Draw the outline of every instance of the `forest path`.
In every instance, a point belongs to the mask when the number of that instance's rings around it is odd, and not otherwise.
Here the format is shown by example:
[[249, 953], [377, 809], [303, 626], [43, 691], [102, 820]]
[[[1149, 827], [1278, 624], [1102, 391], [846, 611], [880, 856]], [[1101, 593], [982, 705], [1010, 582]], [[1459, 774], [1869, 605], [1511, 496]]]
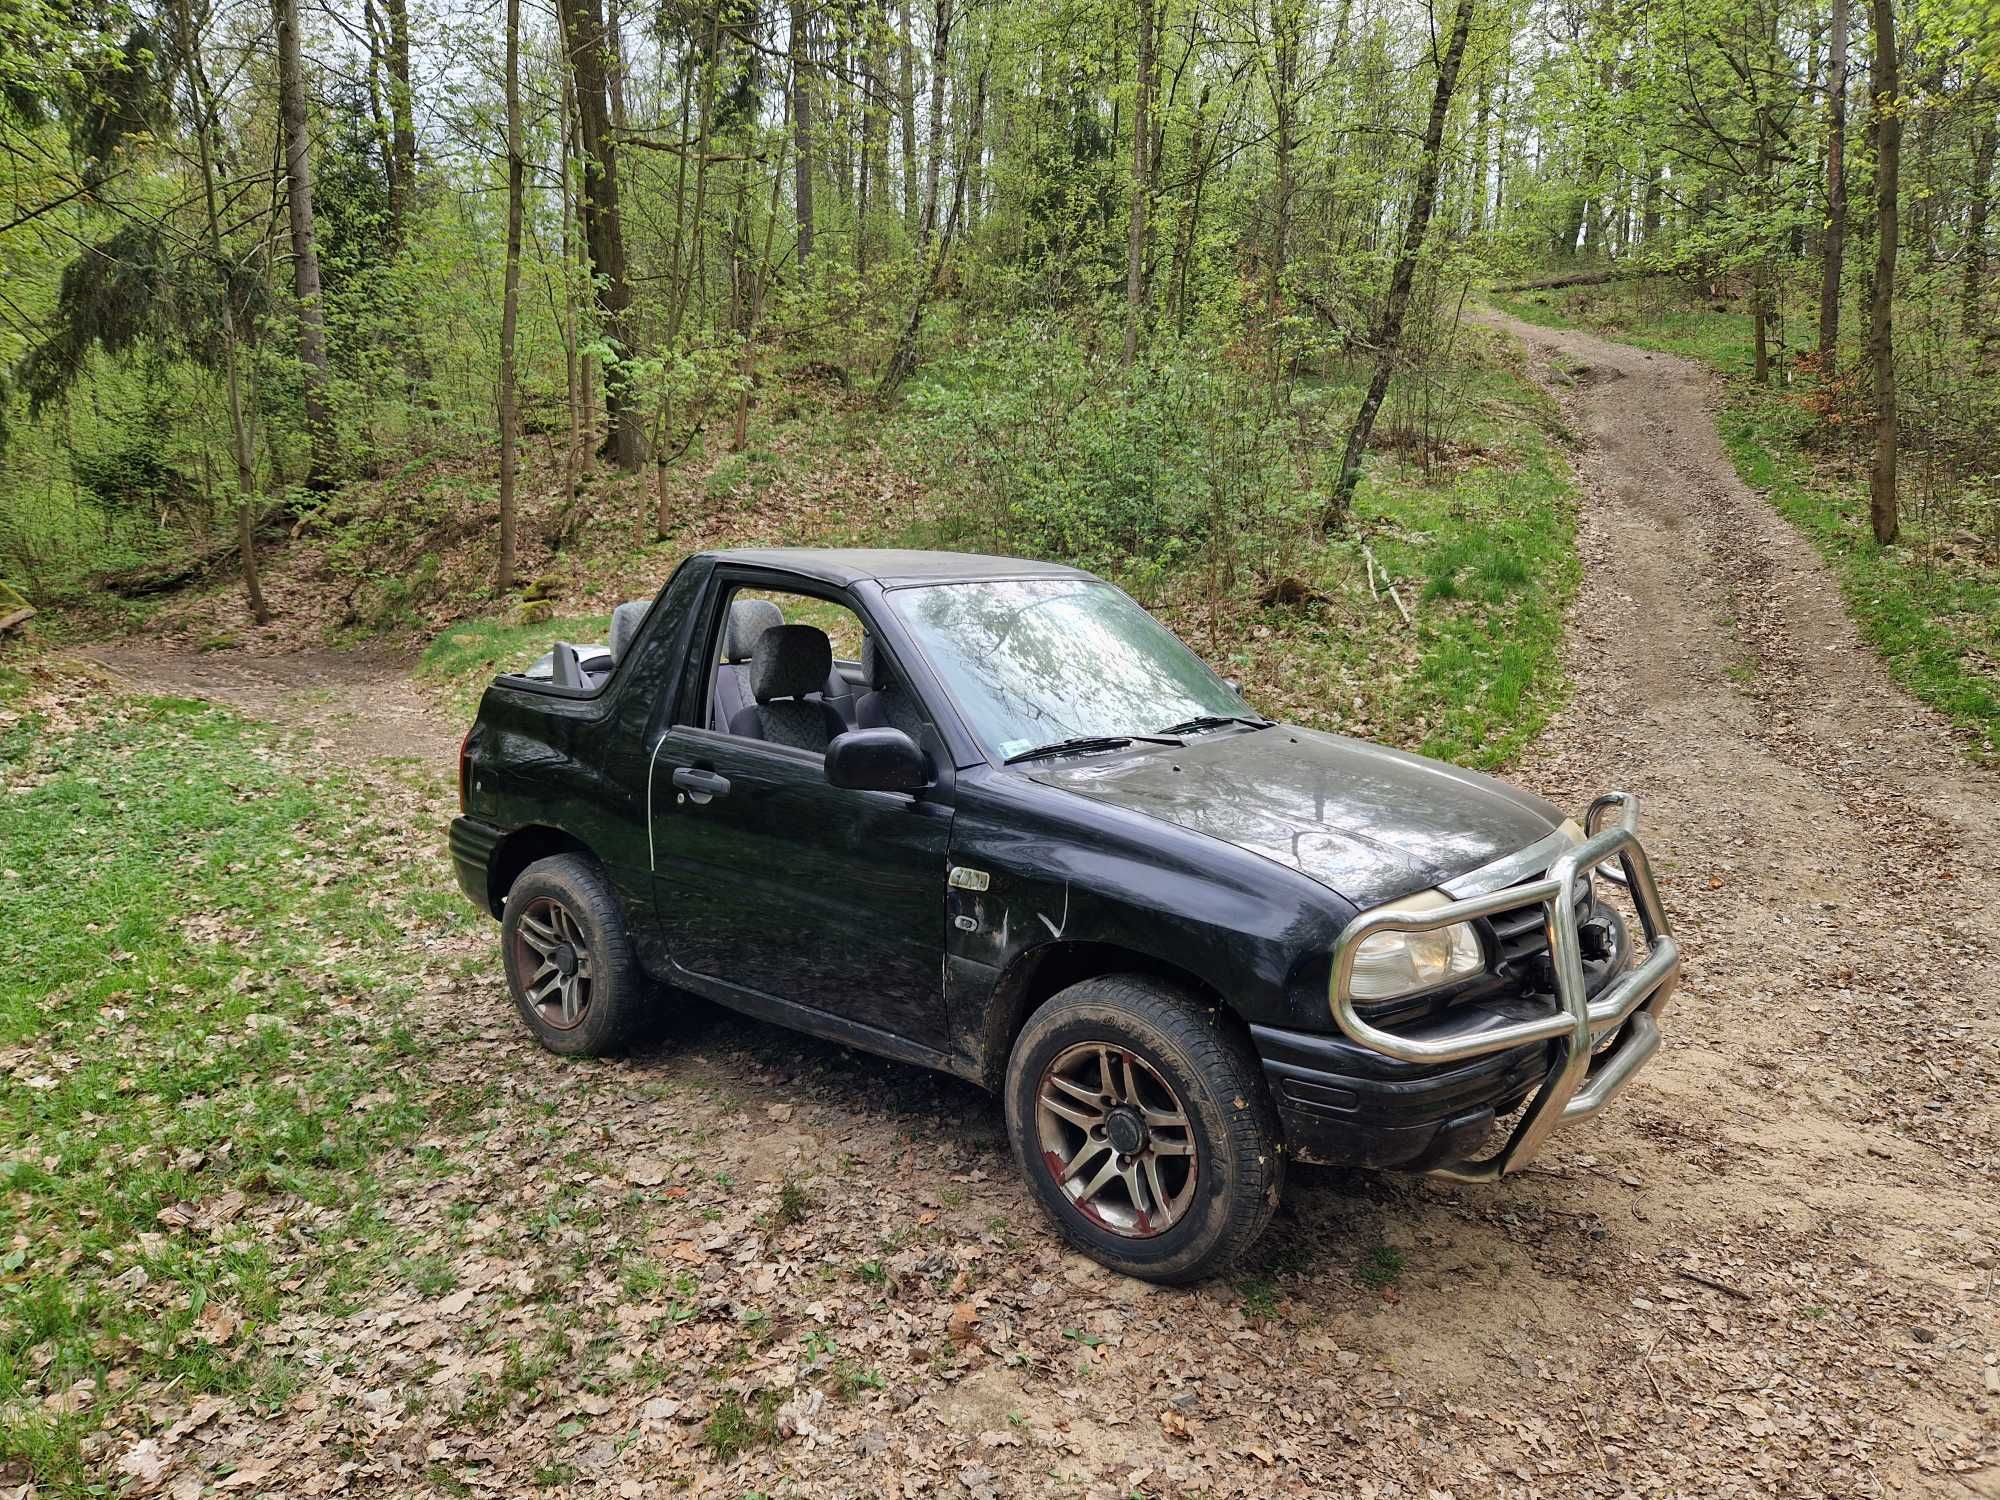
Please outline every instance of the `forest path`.
[[321, 650], [268, 654], [229, 650], [194, 653], [133, 641], [84, 647], [80, 655], [150, 693], [203, 699], [227, 705], [251, 717], [306, 729], [342, 763], [367, 770], [385, 759], [409, 759], [450, 772], [464, 728], [448, 725], [434, 703], [410, 680], [405, 662], [386, 656]]
[[[702, 1015], [663, 1048], [588, 1070], [553, 1065], [511, 1024], [497, 960], [435, 1001], [433, 1069], [476, 1069], [512, 1099], [554, 1099], [638, 1159], [698, 1160], [743, 1185], [697, 1264], [704, 1304], [754, 1307], [777, 1328], [822, 1327], [887, 1387], [815, 1410], [812, 1439], [753, 1452], [726, 1476], [731, 1492], [790, 1478], [805, 1493], [898, 1493], [901, 1483], [1004, 1494], [1574, 1493], [2000, 1495], [2000, 1050], [2000, 952], [1984, 925], [2000, 907], [2000, 784], [1966, 767], [1940, 723], [1897, 691], [1858, 640], [1818, 556], [1738, 480], [1713, 431], [1713, 380], [1693, 363], [1500, 319], [1557, 387], [1581, 445], [1583, 586], [1566, 652], [1578, 693], [1516, 774], [1571, 809], [1610, 785], [1637, 792], [1663, 893], [1690, 956], [1661, 1057], [1596, 1125], [1561, 1134], [1537, 1165], [1501, 1187], [1463, 1188], [1392, 1176], [1300, 1170], [1274, 1229], [1236, 1276], [1185, 1292], [1126, 1282], [1059, 1250], [1017, 1181], [994, 1102], [964, 1084], [726, 1015]], [[110, 648], [96, 658], [154, 691], [198, 694], [311, 730], [338, 758], [399, 787], [413, 845], [440, 839], [447, 808], [381, 756], [433, 760], [442, 789], [457, 736], [392, 663]], [[710, 1399], [692, 1374], [669, 1381], [686, 1410], [663, 1425], [621, 1386], [592, 1431], [640, 1433], [596, 1478], [644, 1481], [703, 1467], [692, 1424]], [[512, 1432], [468, 1434], [446, 1386], [408, 1440], [525, 1475], [547, 1456], [554, 1402]], [[452, 1159], [434, 1194], [505, 1182], [523, 1218], [557, 1190], [549, 1162], [509, 1158], [505, 1128]], [[678, 1371], [725, 1333], [706, 1314], [644, 1349]], [[781, 1177], [807, 1182], [819, 1205], [799, 1229], [760, 1230]], [[566, 1286], [576, 1275], [567, 1253], [531, 1239], [509, 1247], [523, 1275]], [[396, 1355], [340, 1344], [355, 1386], [397, 1385]], [[286, 1452], [313, 1420], [281, 1413], [266, 1423], [272, 1449]], [[957, 1353], [947, 1333], [956, 1305], [977, 1305], [978, 1331]], [[668, 1242], [689, 1210], [653, 1201], [641, 1211]], [[345, 1320], [350, 1330], [386, 1323], [389, 1301]], [[627, 1308], [611, 1308], [605, 1336], [629, 1343]], [[483, 926], [465, 951], [498, 957]]]

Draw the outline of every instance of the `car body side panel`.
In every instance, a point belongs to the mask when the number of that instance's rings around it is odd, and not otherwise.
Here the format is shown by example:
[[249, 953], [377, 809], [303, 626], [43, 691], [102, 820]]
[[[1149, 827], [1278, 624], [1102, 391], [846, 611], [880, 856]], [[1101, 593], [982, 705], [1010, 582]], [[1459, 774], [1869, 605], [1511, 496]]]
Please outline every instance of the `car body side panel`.
[[604, 865], [620, 895], [641, 961], [654, 974], [666, 972], [654, 920], [646, 836], [646, 764], [663, 705], [677, 677], [693, 606], [709, 569], [704, 559], [690, 559], [669, 580], [609, 682], [596, 696], [564, 695], [512, 676], [498, 677], [482, 697], [470, 749], [473, 770], [469, 811], [511, 833], [528, 828], [552, 828], [584, 845]]
[[[976, 1063], [987, 1049], [988, 997], [1017, 966], [1051, 944], [1097, 944], [1130, 951], [1137, 967], [1158, 965], [1189, 973], [1220, 996], [1247, 1021], [1312, 1029], [1332, 1026], [1323, 990], [1299, 992], [1300, 953], [1326, 954], [1353, 910], [1327, 889], [1256, 856], [1116, 807], [1054, 791], [1010, 771], [961, 776], [948, 879], [946, 942], [952, 1030], [959, 1048]], [[975, 993], [980, 976], [990, 976], [988, 995]]]

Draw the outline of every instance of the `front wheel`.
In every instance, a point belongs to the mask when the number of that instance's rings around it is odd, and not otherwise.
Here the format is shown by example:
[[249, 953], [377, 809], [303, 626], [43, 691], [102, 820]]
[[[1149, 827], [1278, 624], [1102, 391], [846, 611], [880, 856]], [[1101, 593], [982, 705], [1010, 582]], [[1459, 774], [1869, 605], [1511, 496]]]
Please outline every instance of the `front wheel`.
[[523, 1020], [545, 1048], [563, 1055], [603, 1056], [618, 1051], [639, 1035], [654, 1007], [651, 988], [632, 951], [617, 898], [600, 867], [583, 855], [565, 854], [539, 860], [524, 870], [506, 895], [502, 924], [503, 955], [509, 988]]
[[1044, 1210], [1071, 1244], [1113, 1270], [1157, 1282], [1189, 1282], [1217, 1271], [1253, 1243], [1268, 1222], [1282, 1191], [1283, 1164], [1276, 1121], [1256, 1060], [1217, 1007], [1148, 977], [1122, 974], [1084, 981], [1061, 992], [1031, 1016], [1013, 1048], [1005, 1082], [1006, 1115], [1017, 1161]]

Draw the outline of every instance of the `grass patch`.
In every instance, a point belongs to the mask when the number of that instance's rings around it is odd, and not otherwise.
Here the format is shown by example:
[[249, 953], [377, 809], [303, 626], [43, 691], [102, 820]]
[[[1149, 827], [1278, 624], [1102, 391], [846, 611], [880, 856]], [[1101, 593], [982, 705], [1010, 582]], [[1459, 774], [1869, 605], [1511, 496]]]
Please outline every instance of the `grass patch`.
[[[1487, 371], [1484, 398], [1493, 414], [1471, 429], [1467, 457], [1430, 475], [1391, 455], [1373, 459], [1356, 497], [1350, 530], [1293, 559], [1309, 596], [1301, 604], [1218, 611], [1181, 595], [1162, 611], [1187, 640], [1229, 675], [1242, 680], [1251, 703], [1285, 719], [1395, 744], [1462, 765], [1491, 770], [1513, 762], [1565, 700], [1569, 689], [1560, 664], [1565, 610], [1582, 577], [1575, 546], [1576, 488], [1561, 452], [1539, 424], [1554, 425], [1553, 407], [1519, 375]], [[1410, 618], [1406, 624], [1389, 593], [1390, 582]], [[1377, 564], [1375, 588], [1370, 590], [1368, 553]]]
[[1399, 1249], [1386, 1245], [1377, 1245], [1369, 1250], [1357, 1264], [1355, 1274], [1361, 1283], [1373, 1289], [1379, 1290], [1394, 1286], [1407, 1267], [1406, 1257]]
[[459, 621], [440, 632], [421, 655], [417, 672], [455, 709], [469, 718], [476, 708], [481, 694], [494, 676], [527, 668], [560, 640], [578, 644], [605, 642], [609, 631], [609, 615], [591, 615], [524, 623], [515, 618], [478, 618]]
[[1722, 439], [1745, 482], [1765, 492], [1777, 509], [1815, 545], [1832, 569], [1863, 638], [1880, 655], [1898, 684], [1949, 719], [1975, 759], [2000, 764], [2000, 573], [1965, 560], [1946, 560], [1912, 526], [1905, 531], [1911, 542], [1886, 548], [1877, 545], [1870, 530], [1866, 484], [1845, 483], [1813, 470], [1797, 446], [1808, 416], [1791, 403], [1749, 387], [1734, 388], [1719, 421]]
[[766, 1390], [759, 1393], [754, 1404], [747, 1404], [738, 1393], [728, 1392], [720, 1399], [703, 1426], [702, 1439], [718, 1461], [727, 1463], [756, 1447], [770, 1446], [778, 1440], [776, 1414], [781, 1402], [778, 1391]]
[[1550, 328], [1588, 331], [1647, 349], [1699, 359], [1726, 374], [1748, 374], [1754, 366], [1753, 321], [1748, 313], [1688, 305], [1683, 296], [1660, 297], [1643, 282], [1490, 296], [1491, 303], [1523, 321]]
[[[359, 1286], [402, 1273], [429, 1288], [449, 1274], [435, 1261], [408, 1261], [379, 1209], [378, 1165], [426, 1126], [427, 1113], [396, 1050], [394, 1017], [415, 975], [390, 968], [411, 934], [449, 919], [427, 891], [395, 893], [400, 834], [347, 782], [292, 762], [277, 736], [202, 704], [82, 696], [68, 682], [45, 696], [16, 692], [0, 742], [0, 854], [9, 916], [0, 932], [0, 1164], [0, 1460], [23, 1464], [51, 1494], [81, 1493], [94, 1481], [83, 1441], [126, 1400], [215, 1393], [274, 1410], [296, 1386], [298, 1373], [254, 1335], [283, 1310], [350, 1305]], [[327, 1226], [310, 1252], [283, 1243], [278, 1225], [302, 1213]]]

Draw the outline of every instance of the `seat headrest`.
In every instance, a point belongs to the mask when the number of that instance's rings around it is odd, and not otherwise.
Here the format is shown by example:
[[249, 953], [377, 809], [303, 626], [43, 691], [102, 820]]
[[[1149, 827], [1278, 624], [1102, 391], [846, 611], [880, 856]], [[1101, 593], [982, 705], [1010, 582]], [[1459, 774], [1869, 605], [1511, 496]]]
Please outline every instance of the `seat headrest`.
[[777, 605], [767, 600], [736, 600], [730, 606], [725, 626], [724, 659], [732, 664], [751, 661], [759, 640], [766, 631], [784, 624], [783, 614]]
[[832, 667], [831, 641], [824, 631], [807, 625], [777, 625], [766, 629], [755, 643], [751, 671], [753, 695], [760, 704], [779, 698], [797, 698], [824, 689]]
[[613, 611], [610, 622], [608, 648], [614, 662], [622, 661], [626, 650], [651, 607], [652, 600], [634, 600], [619, 604]]

